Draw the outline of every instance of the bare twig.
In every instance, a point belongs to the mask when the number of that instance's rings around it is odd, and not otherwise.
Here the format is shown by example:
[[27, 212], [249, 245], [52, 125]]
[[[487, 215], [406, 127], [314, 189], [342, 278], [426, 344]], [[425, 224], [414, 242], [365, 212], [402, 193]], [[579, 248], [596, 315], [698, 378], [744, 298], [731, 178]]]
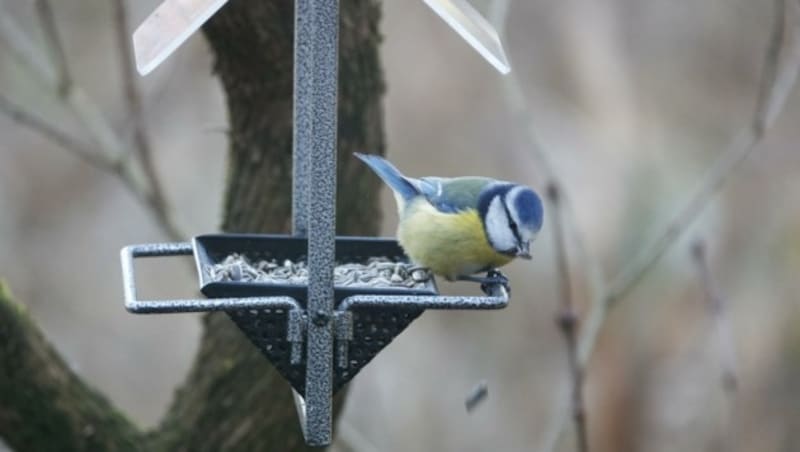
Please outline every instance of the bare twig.
[[134, 77], [135, 73], [131, 49], [130, 30], [126, 5], [124, 0], [114, 0], [114, 15], [119, 57], [124, 88], [130, 117], [133, 123], [134, 141], [134, 146], [146, 178], [150, 186], [150, 190], [147, 202], [172, 240], [179, 240], [182, 235], [175, 224], [170, 214], [170, 209], [159, 177], [156, 171], [152, 155], [152, 147], [147, 136], [140, 93]]
[[707, 256], [705, 243], [701, 240], [697, 240], [691, 247], [691, 254], [698, 273], [698, 277], [705, 293], [706, 307], [711, 320], [710, 336], [714, 347], [719, 355], [720, 377], [719, 381], [724, 397], [721, 416], [723, 423], [727, 424], [720, 433], [719, 442], [719, 450], [726, 451], [734, 450], [737, 436], [736, 430], [732, 428], [732, 410], [736, 401], [736, 394], [738, 386], [737, 359], [732, 326], [728, 316], [727, 303], [712, 276]]
[[596, 328], [586, 329], [579, 348], [579, 356], [583, 364], [587, 361], [593, 349], [599, 329], [605, 317], [605, 311], [625, 296], [629, 291], [664, 253], [681, 235], [701, 212], [728, 177], [750, 154], [761, 141], [767, 129], [773, 125], [795, 82], [800, 64], [800, 4], [783, 0], [776, 0], [776, 15], [765, 59], [763, 74], [760, 82], [755, 111], [750, 122], [725, 151], [720, 155], [707, 173], [698, 189], [692, 194], [686, 204], [666, 227], [661, 235], [614, 278], [602, 300], [604, 308], [593, 322]]
[[[599, 262], [589, 250], [584, 238], [575, 225], [572, 203], [550, 158], [550, 154], [541, 141], [536, 130], [535, 121], [516, 71], [512, 72], [504, 77], [505, 99], [513, 115], [517, 118], [527, 135], [529, 147], [550, 187], [558, 194], [558, 223], [557, 228], [566, 250], [566, 238], [568, 234], [584, 269], [590, 293], [595, 294], [592, 298], [594, 302], [589, 306], [589, 318], [597, 318], [605, 308], [604, 304], [597, 302], [599, 295], [605, 292], [605, 282]], [[577, 421], [578, 441], [586, 441], [585, 422], [585, 409], [583, 399], [584, 364], [573, 368], [573, 363], [582, 363], [570, 355], [571, 377], [569, 390], [559, 391], [557, 397], [556, 412], [549, 420], [550, 424], [540, 449], [552, 450], [557, 442], [564, 426], [571, 416]], [[504, 39], [512, 0], [496, 0], [490, 5], [490, 19], [497, 27], [499, 36]], [[568, 343], [568, 353], [575, 351], [578, 359], [577, 349]], [[572, 402], [561, 402], [562, 397], [571, 398]], [[573, 409], [567, 409], [571, 405]]]
[[761, 141], [767, 129], [773, 125], [795, 83], [800, 63], [800, 5], [794, 1], [776, 0], [775, 19], [768, 45], [754, 113], [750, 122], [731, 144], [717, 159], [704, 178], [699, 188], [692, 194], [684, 207], [668, 225], [659, 237], [613, 279], [607, 292], [602, 292], [592, 303], [593, 310], [589, 316], [579, 342], [578, 355], [580, 364], [585, 367], [593, 351], [608, 310], [624, 297], [628, 292], [679, 237], [702, 211], [728, 177], [750, 154]]
[[58, 33], [51, 4], [49, 0], [36, 0], [36, 8], [51, 54], [51, 59], [56, 63], [58, 82], [58, 89], [59, 93], [62, 97], [66, 97], [72, 86], [72, 79], [63, 45]]
[[713, 196], [731, 174], [751, 153], [761, 141], [766, 131], [774, 122], [795, 82], [800, 61], [800, 52], [798, 10], [799, 6], [794, 2], [783, 0], [776, 0], [775, 20], [767, 51], [756, 103], [756, 108], [749, 125], [736, 137], [726, 151], [722, 153], [702, 180], [701, 184], [690, 197], [688, 201], [653, 243], [648, 247], [644, 248], [640, 254], [611, 281], [605, 302], [612, 304], [623, 298], [629, 291], [688, 227], [705, 207]]
[[[563, 183], [550, 158], [550, 154], [541, 141], [536, 130], [534, 116], [527, 100], [517, 71], [512, 70], [504, 79], [505, 100], [511, 111], [527, 134], [529, 149], [536, 160], [545, 180], [554, 185], [559, 192], [564, 221], [565, 232], [570, 236], [573, 245], [586, 271], [587, 282], [592, 293], [599, 293], [603, 291], [605, 286], [602, 272], [599, 262], [586, 245], [586, 241], [575, 225], [573, 203]], [[490, 20], [497, 28], [498, 35], [504, 40], [506, 39], [506, 29], [512, 0], [496, 0], [492, 2], [489, 14]], [[513, 61], [509, 55], [509, 61]]]
[[705, 243], [699, 240], [692, 245], [691, 251], [693, 259], [697, 268], [699, 278], [705, 292], [708, 312], [712, 318], [713, 326], [713, 333], [716, 338], [717, 346], [719, 350], [721, 362], [721, 381], [723, 389], [730, 397], [736, 392], [738, 386], [737, 367], [737, 361], [732, 330], [727, 311], [726, 301], [712, 278], [706, 254]]
[[[0, 95], [0, 113], [7, 115], [10, 119], [40, 135], [51, 142], [96, 168], [116, 175], [131, 192], [139, 196], [141, 192], [128, 166], [119, 160], [109, 160], [102, 154], [92, 151], [90, 147], [60, 130], [46, 121], [24, 110]], [[154, 212], [159, 220], [159, 224], [167, 235], [173, 240], [179, 240], [185, 237], [172, 222], [169, 218], [160, 217], [158, 212]]]
[[557, 323], [564, 337], [567, 348], [568, 365], [571, 380], [572, 408], [572, 415], [575, 425], [578, 448], [578, 452], [586, 452], [590, 450], [588, 440], [586, 412], [583, 391], [584, 369], [578, 361], [577, 350], [577, 341], [579, 317], [574, 306], [572, 292], [569, 267], [561, 213], [560, 196], [559, 190], [554, 183], [547, 186], [547, 196], [550, 202], [556, 250], [555, 254], [558, 279], [560, 306], [557, 318]]
[[33, 74], [37, 75], [40, 80], [44, 80], [54, 85], [57, 84], [57, 75], [47, 55], [43, 55], [38, 46], [29, 37], [10, 12], [7, 11], [7, 7], [4, 0], [0, 0], [0, 38], [8, 47], [12, 56], [29, 68]]
[[[126, 83], [127, 98], [136, 126], [136, 152], [130, 152], [131, 147], [118, 135], [97, 106], [71, 78], [67, 59], [56, 29], [49, 3], [45, 0], [38, 0], [37, 7], [51, 51], [44, 55], [22, 28], [15, 23], [10, 14], [2, 10], [4, 0], [0, 0], [0, 39], [9, 45], [13, 56], [29, 70], [33, 80], [37, 82], [73, 113], [85, 128], [96, 147], [84, 146], [47, 122], [24, 111], [4, 98], [0, 110], [14, 120], [41, 133], [50, 140], [98, 168], [105, 169], [118, 176], [125, 186], [153, 213], [158, 225], [170, 240], [180, 240], [187, 237], [177, 226], [168, 207], [160, 181], [155, 172], [151, 156], [150, 146], [144, 133], [139, 97], [132, 80]], [[130, 62], [130, 52], [120, 38], [122, 58]], [[123, 72], [126, 77], [131, 77], [130, 63], [123, 63]], [[116, 14], [118, 21], [125, 22], [125, 10]], [[122, 34], [128, 34], [127, 29], [121, 22]], [[127, 86], [134, 86], [132, 92]], [[138, 157], [132, 160], [131, 155]]]
[[[32, 81], [37, 83], [47, 92], [52, 93], [54, 97], [72, 112], [90, 134], [92, 139], [98, 146], [98, 151], [104, 152], [108, 160], [118, 160], [124, 156], [124, 145], [118, 138], [112, 127], [97, 105], [89, 98], [81, 88], [73, 83], [71, 89], [63, 93], [59, 89], [58, 71], [55, 64], [50, 60], [48, 52], [43, 52], [33, 41], [24, 29], [19, 26], [13, 19], [13, 15], [5, 10], [4, 0], [0, 0], [0, 39], [9, 46], [12, 55], [21, 63], [21, 67], [27, 67]], [[136, 186], [144, 187], [141, 174], [134, 174], [139, 181]]]
[[106, 170], [111, 170], [110, 162], [106, 159], [90, 150], [89, 147], [63, 132], [42, 119], [26, 111], [0, 95], [0, 112], [4, 113], [12, 120], [25, 127], [30, 129], [91, 165], [99, 169]]
[[[551, 160], [550, 153], [541, 142], [535, 126], [536, 122], [516, 71], [512, 69], [511, 73], [504, 77], [505, 100], [511, 112], [526, 132], [530, 151], [537, 161], [544, 178], [558, 195], [558, 220], [558, 230], [565, 250], [567, 235], [577, 253], [580, 263], [585, 270], [585, 275], [593, 301], [589, 307], [588, 319], [604, 318], [605, 314], [605, 304], [598, 301], [605, 292], [605, 282], [599, 262], [589, 249], [583, 236], [575, 225], [573, 205], [561, 179]], [[577, 421], [576, 425], [579, 444], [584, 440], [588, 446], [584, 417], [583, 388], [585, 361], [580, 360], [579, 348], [568, 343], [568, 353], [575, 352], [575, 356], [569, 355], [572, 378], [567, 389], [557, 391], [556, 411], [549, 419], [550, 424], [546, 429], [543, 441], [539, 449], [547, 451], [554, 449], [570, 416]], [[505, 41], [511, 0], [496, 0], [491, 3], [489, 15], [491, 21], [497, 28], [499, 36]], [[580, 364], [573, 369], [573, 363]], [[513, 62], [510, 54], [508, 59]]]
[[118, 52], [125, 95], [131, 120], [133, 124], [135, 148], [141, 160], [144, 169], [153, 186], [153, 195], [160, 205], [165, 205], [163, 191], [160, 186], [160, 182], [155, 170], [152, 158], [152, 149], [146, 131], [141, 99], [137, 84], [134, 77], [134, 72], [133, 56], [131, 51], [130, 28], [128, 24], [127, 11], [124, 0], [115, 0], [114, 4], [115, 16], [115, 28], [117, 36]]
[[[592, 296], [590, 311], [582, 328], [577, 347], [577, 360], [581, 370], [585, 368], [594, 349], [600, 330], [606, 319], [608, 310], [624, 297], [682, 234], [707, 205], [713, 196], [735, 169], [741, 165], [761, 141], [767, 129], [773, 125], [795, 83], [800, 62], [800, 26], [798, 22], [800, 5], [794, 1], [776, 0], [775, 20], [766, 54], [762, 78], [760, 82], [755, 111], [750, 122], [717, 159], [685, 205], [657, 238], [614, 277], [606, 289], [599, 266], [591, 257], [577, 234], [572, 235], [587, 270]], [[539, 160], [544, 172], [559, 191], [562, 185], [555, 176], [547, 154], [540, 144], [531, 120], [531, 113], [520, 84], [513, 72], [506, 78], [507, 100], [513, 114], [526, 117], [529, 125], [527, 129], [534, 153]], [[559, 408], [545, 442], [544, 450], [553, 450], [558, 443], [569, 416], [569, 410]], [[504, 34], [511, 0], [495, 0], [492, 5], [492, 16], [500, 34]]]

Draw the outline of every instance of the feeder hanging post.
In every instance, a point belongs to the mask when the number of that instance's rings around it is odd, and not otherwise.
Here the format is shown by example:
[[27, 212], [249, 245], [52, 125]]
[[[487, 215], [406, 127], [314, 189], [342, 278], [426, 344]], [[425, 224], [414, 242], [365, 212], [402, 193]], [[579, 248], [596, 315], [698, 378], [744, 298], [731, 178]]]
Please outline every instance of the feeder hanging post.
[[308, 187], [309, 172], [311, 163], [309, 158], [310, 150], [313, 141], [312, 118], [313, 113], [311, 100], [313, 93], [313, 58], [311, 54], [314, 37], [313, 32], [313, 24], [308, 13], [303, 16], [302, 11], [310, 11], [310, 4], [312, 0], [295, 0], [294, 47], [294, 67], [293, 144], [292, 154], [293, 158], [292, 193], [292, 232], [295, 236], [308, 237], [308, 216], [307, 211], [309, 198]]
[[333, 349], [334, 339], [333, 321], [334, 297], [336, 164], [337, 124], [339, 0], [296, 0], [295, 5], [295, 144], [294, 169], [296, 180], [293, 188], [302, 198], [294, 200], [293, 225], [296, 233], [307, 230], [309, 276], [307, 306], [307, 353], [305, 399], [306, 414], [304, 430], [309, 445], [328, 445], [332, 438]]

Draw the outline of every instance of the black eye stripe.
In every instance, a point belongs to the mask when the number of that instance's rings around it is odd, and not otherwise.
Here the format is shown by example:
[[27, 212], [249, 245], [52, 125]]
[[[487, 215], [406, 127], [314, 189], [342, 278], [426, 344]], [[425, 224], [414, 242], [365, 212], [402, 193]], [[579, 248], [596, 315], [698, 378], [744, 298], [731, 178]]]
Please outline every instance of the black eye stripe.
[[509, 225], [514, 235], [515, 239], [518, 243], [521, 243], [521, 239], [519, 234], [518, 227], [516, 223], [513, 219], [507, 206], [505, 202], [502, 202], [503, 207], [509, 223]]

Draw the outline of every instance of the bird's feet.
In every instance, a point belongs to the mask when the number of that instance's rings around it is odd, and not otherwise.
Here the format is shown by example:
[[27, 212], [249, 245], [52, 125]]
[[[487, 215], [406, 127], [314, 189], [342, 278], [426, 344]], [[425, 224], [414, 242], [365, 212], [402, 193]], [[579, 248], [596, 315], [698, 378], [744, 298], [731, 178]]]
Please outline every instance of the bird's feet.
[[481, 285], [481, 289], [488, 295], [492, 295], [490, 288], [491, 285], [502, 285], [508, 295], [512, 294], [511, 293], [511, 289], [509, 279], [502, 273], [498, 269], [493, 269], [489, 271], [488, 270], [485, 280]]
[[510, 296], [511, 290], [509, 280], [506, 276], [496, 269], [493, 269], [488, 271], [485, 277], [471, 275], [461, 276], [457, 280], [476, 282], [481, 284], [481, 290], [488, 295], [492, 295], [490, 290], [491, 286], [501, 284]]

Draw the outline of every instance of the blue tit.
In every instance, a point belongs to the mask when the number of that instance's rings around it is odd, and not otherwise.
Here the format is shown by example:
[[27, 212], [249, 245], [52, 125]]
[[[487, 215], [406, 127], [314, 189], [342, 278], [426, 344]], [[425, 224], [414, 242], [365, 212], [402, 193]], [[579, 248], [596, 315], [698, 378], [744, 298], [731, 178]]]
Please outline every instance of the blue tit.
[[490, 277], [483, 278], [471, 275], [482, 272], [497, 275], [495, 269], [508, 263], [516, 257], [530, 259], [530, 244], [541, 229], [543, 218], [543, 209], [540, 197], [531, 189], [525, 186], [483, 177], [442, 178], [438, 177], [411, 178], [404, 175], [388, 161], [378, 156], [355, 153], [392, 189], [397, 204], [399, 220], [397, 238], [406, 253], [414, 263], [429, 269], [434, 273], [449, 280], [467, 280], [479, 282], [498, 282]]

